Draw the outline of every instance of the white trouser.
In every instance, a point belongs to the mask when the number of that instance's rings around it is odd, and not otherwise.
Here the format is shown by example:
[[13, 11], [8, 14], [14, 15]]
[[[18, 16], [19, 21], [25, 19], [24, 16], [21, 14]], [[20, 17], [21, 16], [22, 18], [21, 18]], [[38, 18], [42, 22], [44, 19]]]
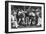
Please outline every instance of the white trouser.
[[40, 25], [42, 21], [42, 19], [40, 18], [38, 18], [38, 24], [36, 25]]
[[15, 20], [13, 26], [14, 27], [18, 27], [19, 26], [17, 22]]

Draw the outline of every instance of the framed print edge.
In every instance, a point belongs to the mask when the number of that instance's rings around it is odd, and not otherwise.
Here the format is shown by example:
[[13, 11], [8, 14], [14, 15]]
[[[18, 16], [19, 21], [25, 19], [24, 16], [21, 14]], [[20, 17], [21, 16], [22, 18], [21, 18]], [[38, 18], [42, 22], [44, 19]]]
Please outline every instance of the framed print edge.
[[5, 1], [5, 33], [9, 32], [8, 31], [8, 3], [9, 2]]
[[[45, 3], [35, 2], [27, 2], [15, 1], [5, 1], [5, 33], [18, 33], [22, 32], [20, 33], [25, 32], [36, 32], [45, 31]], [[9, 27], [8, 24], [9, 26], [8, 19], [8, 8], [9, 4], [8, 6], [9, 2], [16, 3], [26, 3], [37, 4], [43, 4], [44, 8], [43, 11], [44, 9], [44, 29], [42, 30], [38, 30], [26, 31], [22, 31], [10, 32], [8, 31]]]

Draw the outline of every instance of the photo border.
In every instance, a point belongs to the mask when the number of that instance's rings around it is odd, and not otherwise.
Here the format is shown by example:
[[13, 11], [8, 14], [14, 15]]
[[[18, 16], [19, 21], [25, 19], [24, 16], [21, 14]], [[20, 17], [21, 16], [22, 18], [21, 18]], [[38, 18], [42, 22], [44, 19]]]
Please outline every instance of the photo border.
[[[22, 32], [20, 33], [25, 32], [34, 32], [45, 31], [45, 3], [37, 2], [28, 2], [16, 1], [5, 1], [5, 33], [18, 33]], [[9, 2], [16, 3], [25, 3], [36, 4], [43, 4], [44, 6], [44, 29], [42, 30], [38, 30], [26, 31], [20, 31], [12, 32], [8, 32], [8, 6]]]

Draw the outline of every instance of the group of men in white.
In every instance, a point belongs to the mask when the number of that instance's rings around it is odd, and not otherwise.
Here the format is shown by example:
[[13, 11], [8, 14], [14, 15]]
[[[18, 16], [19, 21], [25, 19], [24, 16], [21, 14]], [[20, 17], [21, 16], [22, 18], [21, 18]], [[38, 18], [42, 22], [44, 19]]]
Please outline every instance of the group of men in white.
[[[16, 28], [20, 25], [17, 23], [20, 23], [21, 19], [21, 18], [20, 17], [18, 22], [16, 16], [17, 12], [13, 9], [13, 11], [14, 17], [12, 14], [11, 17], [12, 21], [11, 22], [13, 23], [13, 27], [17, 27]], [[25, 22], [25, 13], [27, 13], [27, 11], [20, 10], [22, 11], [18, 11], [18, 15], [23, 14], [24, 16], [22, 19], [24, 21], [22, 22], [23, 24], [27, 24], [27, 22], [30, 26], [31, 22], [31, 18], [29, 22], [28, 23], [26, 19], [26, 23]], [[39, 14], [40, 12], [35, 13], [37, 14], [39, 18], [38, 19], [38, 24], [36, 25], [40, 25], [42, 20], [39, 16]], [[31, 15], [35, 16], [36, 15], [32, 12], [30, 12], [29, 15]], [[35, 23], [36, 22], [32, 23], [35, 24]], [[28, 17], [27, 16], [27, 18], [28, 18]]]

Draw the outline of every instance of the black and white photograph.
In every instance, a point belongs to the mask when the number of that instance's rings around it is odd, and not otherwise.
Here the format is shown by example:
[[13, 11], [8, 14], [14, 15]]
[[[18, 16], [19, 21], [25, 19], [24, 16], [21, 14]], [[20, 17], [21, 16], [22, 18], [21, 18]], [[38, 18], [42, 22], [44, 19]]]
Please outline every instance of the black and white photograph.
[[42, 16], [41, 11], [41, 7], [39, 6], [21, 6], [15, 5], [11, 5], [11, 28], [28, 28], [37, 27], [41, 27], [42, 18], [41, 14]]
[[19, 31], [17, 32], [21, 31], [19, 32], [24, 31], [41, 31], [39, 30], [43, 31], [42, 30], [44, 31], [44, 2], [43, 4], [41, 3], [35, 3], [31, 2], [33, 3], [29, 2], [31, 3], [21, 2], [9, 2], [8, 5], [8, 7], [6, 6], [8, 9], [6, 11], [8, 10], [8, 32], [15, 32]]

